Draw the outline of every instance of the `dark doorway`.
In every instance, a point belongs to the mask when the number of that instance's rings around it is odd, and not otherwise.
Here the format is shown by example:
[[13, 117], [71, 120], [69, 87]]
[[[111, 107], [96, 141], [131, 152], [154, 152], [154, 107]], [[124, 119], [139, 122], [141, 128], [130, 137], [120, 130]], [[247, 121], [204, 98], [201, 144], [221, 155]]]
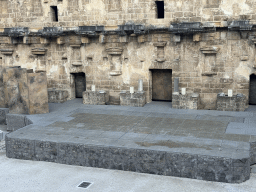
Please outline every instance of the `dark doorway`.
[[256, 75], [252, 74], [251, 76], [250, 74], [250, 79], [249, 94], [249, 104], [252, 105], [256, 105]]
[[52, 21], [54, 22], [58, 22], [58, 10], [57, 6], [51, 6], [51, 13]]
[[160, 69], [153, 69], [152, 72], [152, 100], [155, 101], [172, 101], [172, 70], [167, 70], [169, 69], [164, 70]]
[[163, 19], [164, 17], [164, 1], [158, 1], [154, 2], [156, 3], [156, 8], [157, 8], [156, 12], [158, 20], [159, 19]]
[[86, 82], [85, 73], [74, 73], [73, 76], [74, 74], [75, 82], [75, 92], [76, 98], [82, 98], [83, 96], [83, 92], [86, 91]]

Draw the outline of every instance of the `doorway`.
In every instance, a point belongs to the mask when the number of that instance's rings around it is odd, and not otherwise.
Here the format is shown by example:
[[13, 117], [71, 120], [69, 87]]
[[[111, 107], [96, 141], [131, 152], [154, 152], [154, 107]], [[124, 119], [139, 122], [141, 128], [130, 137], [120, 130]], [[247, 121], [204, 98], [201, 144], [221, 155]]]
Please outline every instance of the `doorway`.
[[83, 96], [83, 92], [86, 91], [86, 80], [85, 73], [74, 73], [72, 74], [74, 78], [75, 92], [75, 97], [78, 98], [82, 98]]
[[172, 70], [168, 69], [153, 69], [152, 71], [151, 69], [152, 75], [152, 100], [155, 101], [172, 101]]
[[255, 74], [251, 74], [253, 75], [250, 75], [250, 79], [249, 92], [249, 105], [256, 105], [256, 76]]

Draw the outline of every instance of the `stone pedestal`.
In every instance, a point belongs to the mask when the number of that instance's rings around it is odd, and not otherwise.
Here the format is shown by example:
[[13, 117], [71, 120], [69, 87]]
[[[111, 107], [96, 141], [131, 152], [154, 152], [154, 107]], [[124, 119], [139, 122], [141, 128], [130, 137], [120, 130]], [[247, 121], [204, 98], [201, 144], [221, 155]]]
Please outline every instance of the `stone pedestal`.
[[146, 99], [145, 92], [137, 92], [130, 94], [132, 93], [124, 91], [120, 93], [120, 105], [123, 106], [128, 106], [139, 107], [143, 107], [146, 103]]
[[229, 97], [226, 95], [222, 94], [218, 94], [217, 97], [217, 110], [220, 111], [244, 111], [247, 107], [247, 105], [246, 96], [242, 94], [238, 94], [231, 97]]
[[179, 94], [173, 94], [172, 97], [172, 108], [181, 109], [192, 109], [197, 110], [199, 106], [200, 100], [199, 94], [195, 93], [189, 93], [185, 95]]
[[109, 92], [107, 91], [84, 91], [83, 94], [83, 104], [96, 105], [107, 105], [105, 104], [109, 102]]
[[68, 91], [64, 90], [52, 89], [48, 89], [48, 99], [49, 101], [47, 102], [52, 103], [62, 103], [67, 101], [68, 97], [69, 96]]

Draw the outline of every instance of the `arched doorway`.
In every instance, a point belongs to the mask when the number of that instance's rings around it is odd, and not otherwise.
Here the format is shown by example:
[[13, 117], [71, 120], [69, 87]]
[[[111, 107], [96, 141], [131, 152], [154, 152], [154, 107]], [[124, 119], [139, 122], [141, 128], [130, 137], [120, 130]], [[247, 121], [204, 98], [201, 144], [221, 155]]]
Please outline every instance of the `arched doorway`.
[[249, 104], [252, 105], [256, 105], [256, 76], [255, 74], [251, 74], [253, 75], [250, 75], [250, 79], [249, 92]]

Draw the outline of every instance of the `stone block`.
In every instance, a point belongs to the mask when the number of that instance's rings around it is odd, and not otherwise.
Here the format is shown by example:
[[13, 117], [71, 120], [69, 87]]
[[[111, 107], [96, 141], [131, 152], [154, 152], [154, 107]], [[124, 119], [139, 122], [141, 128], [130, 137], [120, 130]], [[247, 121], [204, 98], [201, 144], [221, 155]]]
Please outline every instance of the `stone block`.
[[231, 97], [226, 96], [228, 95], [218, 94], [217, 97], [217, 110], [220, 111], [244, 111], [247, 107], [247, 105], [246, 96], [242, 94], [235, 95]]
[[0, 108], [0, 124], [7, 124], [6, 120], [6, 116], [9, 112], [9, 109], [7, 108]]
[[28, 77], [29, 95], [29, 114], [34, 114], [49, 113], [48, 100], [47, 84], [47, 80], [46, 73], [45, 72], [42, 72], [38, 73], [28, 73]]
[[5, 139], [6, 145], [6, 155], [8, 158], [12, 158], [28, 160], [34, 160], [35, 158], [35, 141], [31, 140], [21, 139], [13, 139], [6, 136], [6, 141]]
[[57, 162], [57, 143], [53, 142], [43, 141], [35, 141], [35, 159], [39, 161], [56, 162]]
[[1, 108], [5, 108], [7, 107], [7, 103], [5, 99], [5, 95], [4, 90], [6, 89], [4, 89], [3, 74], [4, 70], [1, 66], [0, 68], [0, 106]]
[[200, 95], [196, 93], [189, 93], [184, 95], [180, 94], [178, 94], [174, 93], [172, 96], [172, 108], [181, 109], [192, 109], [197, 110], [199, 108], [200, 100]]
[[69, 95], [68, 91], [64, 90], [52, 89], [48, 89], [48, 102], [51, 103], [62, 103], [67, 101]]
[[83, 94], [83, 104], [98, 105], [104, 105], [108, 103], [109, 101], [109, 92], [107, 91], [84, 91]]
[[146, 103], [146, 96], [145, 92], [136, 92], [131, 94], [130, 92], [121, 92], [120, 95], [120, 105], [123, 106], [128, 106], [139, 107], [143, 107]]
[[6, 115], [7, 131], [14, 131], [18, 129], [22, 128], [30, 124], [32, 124], [32, 121], [28, 119], [25, 115], [13, 114], [8, 114]]
[[28, 83], [27, 76], [27, 69], [23, 68], [18, 68], [14, 67], [16, 68], [6, 68], [4, 73], [3, 74], [4, 89], [5, 95], [5, 100], [10, 111], [10, 113], [17, 114], [28, 114], [29, 112], [29, 103], [28, 90], [29, 92], [27, 81]]

